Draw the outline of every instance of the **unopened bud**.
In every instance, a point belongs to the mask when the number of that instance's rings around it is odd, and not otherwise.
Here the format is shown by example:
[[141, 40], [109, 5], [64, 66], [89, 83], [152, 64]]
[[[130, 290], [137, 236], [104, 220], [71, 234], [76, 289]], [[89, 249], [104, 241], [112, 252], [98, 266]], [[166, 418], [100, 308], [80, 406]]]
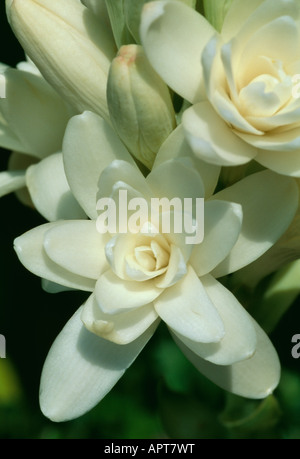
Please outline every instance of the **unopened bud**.
[[151, 66], [146, 57], [141, 46], [135, 45], [122, 46], [112, 63], [109, 74], [107, 90], [107, 100], [112, 123], [120, 137], [132, 154], [151, 170], [156, 155], [161, 145], [176, 126], [174, 109], [168, 88]]
[[6, 0], [6, 8], [9, 21], [14, 32], [27, 54], [36, 65], [46, 80], [78, 111], [91, 110], [108, 119], [108, 112], [106, 100], [106, 91], [107, 77], [110, 63], [116, 51], [114, 42], [111, 37], [111, 33], [88, 8], [82, 5], [79, 1], [69, 0]]

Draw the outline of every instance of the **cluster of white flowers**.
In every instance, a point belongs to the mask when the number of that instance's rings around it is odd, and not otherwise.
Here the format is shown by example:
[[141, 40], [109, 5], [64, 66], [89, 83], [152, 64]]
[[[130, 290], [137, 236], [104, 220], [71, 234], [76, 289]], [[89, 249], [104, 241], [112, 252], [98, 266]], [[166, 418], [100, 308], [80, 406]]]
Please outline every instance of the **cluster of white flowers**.
[[[15, 239], [15, 248], [22, 265], [42, 279], [48, 291], [59, 292], [69, 288], [90, 292], [87, 300], [68, 322], [51, 347], [42, 372], [40, 402], [43, 413], [56, 422], [78, 417], [96, 405], [112, 388], [146, 345], [162, 320], [178, 346], [198, 370], [225, 390], [250, 398], [265, 398], [274, 391], [280, 379], [280, 362], [269, 337], [229, 290], [218, 279], [238, 271], [242, 273], [254, 266], [260, 277], [299, 256], [300, 240], [285, 257], [282, 243], [291, 232], [295, 240], [299, 204], [300, 150], [300, 100], [293, 97], [293, 77], [300, 72], [300, 16], [300, 3], [296, 0], [238, 0], [211, 2], [206, 18], [197, 11], [193, 0], [147, 1], [142, 0], [6, 0], [7, 18], [28, 59], [15, 69], [0, 64], [0, 88], [5, 97], [0, 100], [0, 146], [12, 150], [8, 171], [0, 172], [0, 196], [16, 190], [49, 222]], [[174, 221], [178, 211], [165, 205], [178, 197], [182, 202], [204, 198], [204, 237], [201, 243], [187, 244], [188, 229], [163, 231], [159, 221], [155, 225], [142, 210], [132, 207], [126, 215], [143, 223], [139, 231], [99, 231], [99, 198], [113, 199], [120, 219], [121, 212], [120, 190], [134, 202], [156, 198], [161, 202], [161, 215]], [[233, 181], [224, 180], [232, 169]], [[188, 210], [193, 219], [195, 207]]]

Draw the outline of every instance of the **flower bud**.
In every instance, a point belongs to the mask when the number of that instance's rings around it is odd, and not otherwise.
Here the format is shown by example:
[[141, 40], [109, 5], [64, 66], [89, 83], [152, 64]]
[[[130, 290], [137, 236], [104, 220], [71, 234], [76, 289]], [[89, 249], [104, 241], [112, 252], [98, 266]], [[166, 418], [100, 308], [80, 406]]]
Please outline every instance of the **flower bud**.
[[114, 42], [111, 37], [111, 31], [87, 8], [78, 1], [70, 0], [6, 0], [6, 8], [9, 21], [14, 32], [27, 54], [36, 65], [46, 80], [78, 111], [91, 110], [108, 119], [108, 112], [106, 100], [106, 90], [107, 78], [110, 62], [116, 51]]
[[107, 96], [108, 105], [112, 123], [120, 137], [132, 154], [151, 170], [156, 155], [161, 145], [176, 126], [175, 114], [168, 88], [151, 66], [146, 57], [141, 46], [135, 45], [122, 46], [111, 66], [108, 79]]
[[207, 19], [215, 28], [219, 32], [221, 31], [225, 16], [226, 16], [227, 12], [233, 1], [234, 0], [204, 0], [204, 7], [205, 15]]

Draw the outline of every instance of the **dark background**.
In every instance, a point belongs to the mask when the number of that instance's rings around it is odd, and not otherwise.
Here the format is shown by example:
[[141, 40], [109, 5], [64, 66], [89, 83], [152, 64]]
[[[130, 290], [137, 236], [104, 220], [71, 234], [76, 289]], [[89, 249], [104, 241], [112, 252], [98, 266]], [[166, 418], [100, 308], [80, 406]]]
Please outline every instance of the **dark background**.
[[[122, 379], [98, 407], [78, 420], [59, 424], [52, 423], [40, 413], [38, 402], [39, 382], [42, 366], [51, 344], [68, 319], [86, 298], [86, 293], [72, 292], [53, 295], [43, 292], [39, 279], [27, 271], [19, 262], [13, 250], [13, 239], [45, 221], [32, 208], [24, 207], [13, 194], [0, 199], [0, 333], [6, 337], [7, 349], [7, 359], [0, 359], [0, 438], [188, 438], [300, 438], [300, 361], [291, 357], [291, 337], [300, 332], [300, 304], [297, 300], [284, 317], [271, 336], [284, 368], [282, 384], [275, 394], [280, 405], [281, 417], [275, 427], [268, 420], [277, 416], [277, 406], [264, 412], [259, 404], [228, 396], [200, 375], [183, 357], [162, 325], [159, 330], [143, 352]], [[24, 54], [6, 21], [4, 0], [0, 4], [0, 62], [13, 66], [24, 59]], [[244, 421], [234, 427], [223, 420], [231, 416], [236, 420], [263, 413], [267, 413], [265, 422], [251, 427]], [[9, 152], [0, 149], [0, 170], [6, 169]], [[232, 402], [235, 407], [232, 413]]]

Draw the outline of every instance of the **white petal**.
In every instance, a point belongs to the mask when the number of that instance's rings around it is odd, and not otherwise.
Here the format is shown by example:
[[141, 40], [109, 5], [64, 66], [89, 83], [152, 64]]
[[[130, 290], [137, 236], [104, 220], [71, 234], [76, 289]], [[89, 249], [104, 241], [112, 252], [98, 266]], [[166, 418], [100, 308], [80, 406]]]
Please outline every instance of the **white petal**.
[[87, 330], [82, 324], [80, 317], [83, 308], [80, 308], [69, 321], [54, 342], [46, 359], [41, 378], [40, 403], [43, 413], [53, 421], [66, 421], [80, 416], [94, 407], [112, 388], [121, 377], [125, 371], [133, 362], [154, 333], [155, 325], [150, 328], [139, 338], [127, 345], [119, 345], [98, 337]]
[[105, 245], [110, 237], [97, 231], [95, 221], [85, 220], [79, 220], [77, 221], [71, 221], [61, 222], [48, 230], [45, 234], [44, 239], [44, 248], [49, 258], [58, 265], [71, 273], [88, 278], [97, 280], [104, 271], [108, 269], [108, 265], [105, 255]]
[[204, 94], [201, 61], [201, 53], [206, 44], [209, 40], [216, 32], [206, 19], [191, 8], [179, 2], [167, 2], [159, 1], [146, 4], [143, 10], [140, 31], [141, 40], [146, 52], [148, 58], [156, 71], [171, 88], [185, 99], [194, 103], [202, 98]]
[[[21, 140], [16, 137], [15, 133], [11, 130], [7, 124], [2, 122], [1, 117], [1, 111], [0, 113], [0, 146], [9, 150], [15, 150], [21, 152], [26, 152], [27, 148], [23, 146]], [[0, 111], [1, 109], [1, 103], [2, 101], [0, 99]]]
[[270, 171], [264, 171], [251, 175], [214, 195], [212, 199], [223, 200], [241, 204], [243, 212], [243, 221], [242, 228], [237, 242], [229, 254], [212, 273], [215, 277], [219, 277], [242, 268], [256, 259], [264, 253], [275, 243], [288, 227], [294, 217], [298, 204], [298, 190], [295, 180], [290, 178], [279, 175]]
[[257, 152], [255, 148], [247, 144], [237, 137], [233, 131], [208, 102], [201, 102], [189, 108], [184, 112], [182, 120], [187, 140], [195, 154], [207, 162], [218, 165], [228, 166], [244, 164], [248, 162], [255, 157]]
[[133, 254], [136, 248], [142, 246], [150, 246], [153, 241], [157, 242], [162, 248], [168, 252], [171, 250], [165, 237], [160, 234], [141, 233], [135, 234], [128, 233], [126, 234], [119, 234], [112, 238], [110, 240], [105, 247], [107, 259], [112, 269], [117, 275], [120, 278], [126, 280], [130, 280], [131, 278], [126, 271], [126, 257]]
[[153, 280], [141, 281], [143, 282], [135, 281], [126, 281], [121, 279], [110, 270], [102, 274], [96, 284], [95, 291], [97, 301], [102, 312], [109, 314], [114, 314], [128, 309], [132, 309], [147, 305], [160, 295], [163, 290], [157, 287], [156, 286]]
[[179, 247], [175, 246], [176, 245], [171, 245], [170, 257], [168, 267], [166, 273], [162, 275], [156, 281], [155, 279], [156, 286], [163, 289], [168, 288], [178, 282], [187, 272], [187, 267], [182, 253]]
[[67, 127], [63, 144], [63, 153], [66, 175], [71, 189], [75, 197], [90, 218], [97, 218], [96, 204], [97, 200], [98, 183], [101, 172], [115, 159], [120, 159], [135, 164], [130, 155], [113, 130], [105, 121], [98, 116], [90, 112], [84, 112], [83, 114], [72, 118]]
[[84, 305], [81, 317], [84, 324], [88, 330], [103, 338], [115, 343], [123, 345], [133, 341], [139, 337], [159, 318], [155, 310], [153, 304], [146, 305], [140, 308], [112, 315], [103, 313], [99, 307], [94, 294], [92, 294]]
[[26, 184], [25, 175], [25, 171], [19, 170], [15, 171], [5, 171], [0, 173], [0, 197], [1, 197], [12, 192], [17, 190], [25, 186]]
[[181, 201], [185, 198], [190, 198], [194, 199], [198, 197], [204, 197], [204, 186], [201, 177], [193, 167], [193, 163], [187, 158], [180, 158], [164, 162], [159, 166], [155, 167], [146, 178], [147, 183], [153, 192], [153, 197], [156, 197], [160, 198], [165, 197], [170, 200], [173, 198], [179, 198]]
[[224, 327], [221, 319], [211, 300], [208, 296], [201, 282], [191, 267], [189, 267], [188, 272], [183, 279], [171, 287], [167, 288], [154, 302], [155, 308], [158, 314], [167, 324], [173, 331], [185, 337], [198, 343], [215, 343], [220, 341], [224, 335]]
[[267, 132], [262, 136], [252, 135], [247, 133], [243, 133], [238, 131], [234, 131], [238, 137], [257, 149], [262, 149], [274, 151], [283, 151], [281, 150], [292, 151], [299, 150], [300, 146], [300, 127], [296, 127], [288, 130], [274, 130], [274, 132]]
[[87, 278], [76, 275], [66, 270], [55, 263], [48, 257], [44, 249], [43, 244], [45, 234], [49, 229], [61, 224], [58, 221], [53, 223], [48, 223], [35, 228], [25, 233], [14, 241], [14, 247], [21, 262], [29, 271], [40, 277], [61, 285], [68, 287], [86, 291], [91, 291], [94, 289], [95, 281]]
[[265, 0], [253, 0], [250, 2], [246, 2], [243, 0], [235, 0], [234, 7], [230, 7], [224, 19], [224, 22], [222, 28], [222, 37], [224, 37], [224, 41], [229, 41], [232, 37], [236, 35], [251, 15]]
[[280, 377], [280, 363], [276, 352], [271, 342], [268, 337], [260, 327], [253, 321], [257, 336], [257, 342], [256, 351], [252, 357], [244, 361], [235, 363], [234, 365], [222, 366], [211, 363], [199, 357], [184, 345], [179, 339], [175, 337], [175, 341], [185, 355], [197, 369], [209, 379], [222, 388], [237, 395], [248, 398], [259, 399], [264, 398], [271, 394], [278, 384]]
[[251, 0], [251, 2], [246, 2], [243, 0], [236, 0], [229, 10], [225, 18], [222, 30], [222, 36], [226, 42], [227, 41], [234, 36], [238, 34], [238, 40], [242, 42], [247, 40], [260, 28], [280, 16], [290, 16], [296, 19], [299, 17], [299, 3], [292, 0]]
[[204, 220], [204, 240], [199, 244], [194, 246], [192, 254], [189, 261], [198, 276], [202, 276], [210, 272], [230, 253], [238, 238], [241, 229], [242, 221], [242, 209], [240, 205], [223, 201], [210, 201], [205, 203]]
[[162, 145], [156, 157], [153, 167], [154, 169], [164, 162], [169, 160], [184, 157], [188, 157], [192, 162], [194, 170], [197, 170], [201, 177], [205, 188], [205, 197], [209, 197], [213, 192], [216, 186], [220, 172], [220, 167], [218, 166], [212, 165], [205, 162], [195, 156], [185, 137], [182, 124], [180, 124], [168, 137], [166, 141]]
[[61, 150], [63, 135], [68, 121], [71, 115], [71, 111], [60, 97], [46, 81], [41, 76], [15, 69], [7, 69], [5, 72], [6, 84], [6, 100], [4, 116], [10, 127], [21, 142], [23, 147], [21, 151], [32, 154], [34, 156], [41, 158]]
[[214, 306], [217, 310], [224, 324], [225, 334], [219, 343], [197, 343], [175, 333], [182, 342], [197, 355], [210, 362], [220, 365], [230, 365], [239, 361], [247, 359], [254, 354], [257, 342], [255, 329], [253, 325], [253, 320], [247, 312], [237, 300], [234, 295], [211, 276], [202, 276], [201, 281], [206, 291]]
[[145, 178], [140, 170], [135, 166], [137, 165], [131, 163], [126, 160], [120, 160], [116, 159], [109, 164], [101, 174], [99, 181], [97, 196], [99, 198], [111, 196], [114, 190], [114, 189], [118, 188], [118, 184], [127, 184], [137, 191], [143, 196], [151, 199], [152, 193], [148, 186]]
[[280, 174], [288, 175], [294, 177], [300, 177], [300, 149], [293, 151], [274, 151], [258, 150], [258, 154], [256, 158], [256, 161], [268, 168]]
[[75, 199], [71, 192], [64, 172], [62, 153], [56, 153], [44, 159], [37, 164], [32, 166], [27, 169], [26, 178], [26, 183], [28, 187], [31, 198], [37, 210], [49, 221], [56, 221], [60, 219], [67, 219], [86, 218], [86, 215]]

